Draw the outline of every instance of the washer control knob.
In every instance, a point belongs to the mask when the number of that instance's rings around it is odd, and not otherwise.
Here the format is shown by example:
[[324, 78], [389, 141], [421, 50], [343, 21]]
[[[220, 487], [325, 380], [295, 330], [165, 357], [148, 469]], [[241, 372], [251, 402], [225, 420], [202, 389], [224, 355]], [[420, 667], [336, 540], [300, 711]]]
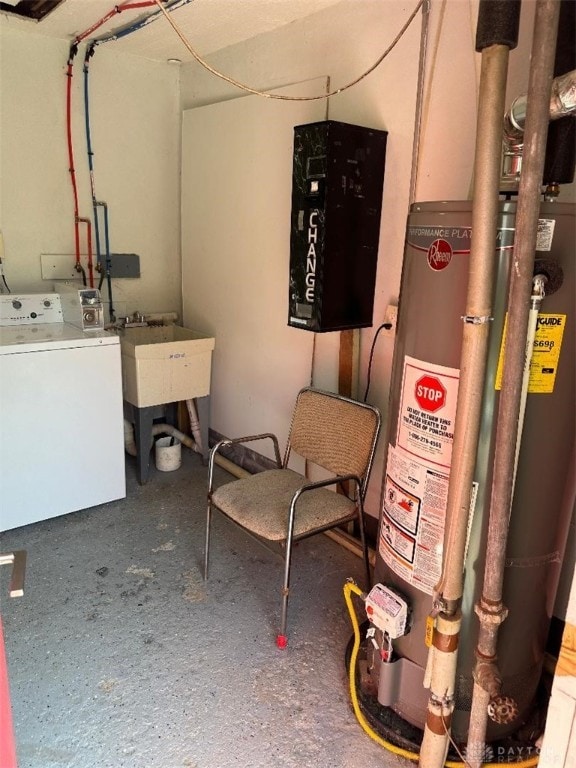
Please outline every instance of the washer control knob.
[[13, 300], [12, 303], [12, 307], [15, 309], [21, 309], [23, 303], [18, 300]]

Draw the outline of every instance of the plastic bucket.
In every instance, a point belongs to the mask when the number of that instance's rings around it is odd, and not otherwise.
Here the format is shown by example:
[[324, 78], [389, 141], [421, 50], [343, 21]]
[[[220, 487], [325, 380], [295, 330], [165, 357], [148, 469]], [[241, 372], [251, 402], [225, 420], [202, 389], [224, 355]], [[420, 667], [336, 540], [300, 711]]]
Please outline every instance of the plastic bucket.
[[181, 466], [181, 442], [175, 438], [167, 436], [159, 438], [155, 444], [155, 460], [157, 469], [166, 472], [176, 470]]

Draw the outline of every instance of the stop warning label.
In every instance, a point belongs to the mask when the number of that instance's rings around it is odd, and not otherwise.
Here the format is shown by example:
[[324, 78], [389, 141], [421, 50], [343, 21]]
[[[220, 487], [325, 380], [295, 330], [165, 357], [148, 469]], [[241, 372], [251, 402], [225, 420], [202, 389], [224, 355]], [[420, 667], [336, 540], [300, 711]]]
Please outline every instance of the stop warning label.
[[438, 377], [427, 374], [418, 379], [415, 386], [415, 397], [421, 409], [430, 413], [433, 413], [443, 408], [446, 403], [446, 389]]
[[413, 456], [425, 461], [435, 467], [450, 468], [459, 379], [459, 370], [429, 363], [406, 356], [404, 362], [404, 371], [396, 445]]

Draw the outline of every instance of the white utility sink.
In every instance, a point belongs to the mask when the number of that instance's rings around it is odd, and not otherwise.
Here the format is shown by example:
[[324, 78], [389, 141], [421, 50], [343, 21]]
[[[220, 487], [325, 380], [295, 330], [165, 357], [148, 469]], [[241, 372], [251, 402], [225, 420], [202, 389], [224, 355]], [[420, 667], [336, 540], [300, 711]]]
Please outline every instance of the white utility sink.
[[121, 331], [122, 375], [124, 400], [138, 407], [152, 406], [206, 396], [210, 393], [211, 361], [215, 339], [194, 330], [175, 325], [167, 326], [150, 326], [127, 328]]

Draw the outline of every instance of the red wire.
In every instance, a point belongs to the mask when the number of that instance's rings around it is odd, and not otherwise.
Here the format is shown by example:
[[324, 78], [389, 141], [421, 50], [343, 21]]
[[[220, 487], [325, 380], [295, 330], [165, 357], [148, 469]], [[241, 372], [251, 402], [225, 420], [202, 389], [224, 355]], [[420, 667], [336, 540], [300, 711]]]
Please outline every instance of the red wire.
[[78, 219], [79, 212], [78, 195], [74, 163], [71, 122], [71, 101], [72, 79], [72, 72], [73, 60], [69, 58], [67, 73], [67, 96], [66, 100], [67, 106], [67, 114], [66, 118], [67, 128], [67, 137], [69, 161], [69, 169], [73, 192], [74, 206], [75, 251], [76, 265], [80, 265], [80, 245]]
[[86, 30], [76, 37], [74, 41], [75, 45], [79, 43], [116, 15], [125, 10], [154, 6], [157, 4], [152, 0], [147, 0], [140, 2], [130, 2], [130, 0], [126, 0], [126, 1], [116, 6], [112, 9], [103, 17], [92, 25]]
[[75, 258], [77, 267], [81, 269], [80, 254], [80, 242], [79, 223], [84, 222], [87, 228], [88, 267], [90, 288], [94, 287], [92, 251], [92, 224], [90, 219], [79, 217], [79, 209], [78, 194], [74, 162], [74, 158], [72, 137], [71, 102], [73, 67], [73, 61], [77, 46], [79, 43], [116, 15], [125, 10], [156, 6], [155, 0], [143, 0], [139, 2], [133, 2], [126, 0], [113, 8], [103, 17], [78, 36], [73, 41], [67, 67], [66, 119], [67, 129], [67, 138], [69, 161], [69, 168], [74, 201]]
[[87, 241], [88, 259], [87, 259], [89, 283], [89, 288], [94, 288], [94, 284], [92, 244], [92, 223], [89, 218], [79, 217], [76, 222], [81, 222], [85, 224], [87, 228]]
[[141, 8], [155, 6], [158, 4], [153, 0], [148, 0], [145, 2], [129, 2], [121, 4], [120, 12], [124, 10]]
[[78, 194], [74, 162], [72, 135], [71, 106], [72, 79], [73, 71], [73, 56], [71, 55], [68, 62], [67, 75], [66, 113], [67, 139], [70, 176], [72, 185], [74, 204], [75, 263], [77, 267], [81, 268], [80, 253], [80, 240], [79, 223], [82, 222], [86, 224], [87, 228], [87, 239], [89, 283], [90, 287], [94, 287], [93, 263], [92, 254], [92, 225], [90, 219], [79, 217], [79, 209]]
[[101, 19], [75, 38], [74, 43], [78, 43], [87, 37], [95, 31], [101, 26], [115, 16], [119, 12], [116, 6], [110, 11]]

